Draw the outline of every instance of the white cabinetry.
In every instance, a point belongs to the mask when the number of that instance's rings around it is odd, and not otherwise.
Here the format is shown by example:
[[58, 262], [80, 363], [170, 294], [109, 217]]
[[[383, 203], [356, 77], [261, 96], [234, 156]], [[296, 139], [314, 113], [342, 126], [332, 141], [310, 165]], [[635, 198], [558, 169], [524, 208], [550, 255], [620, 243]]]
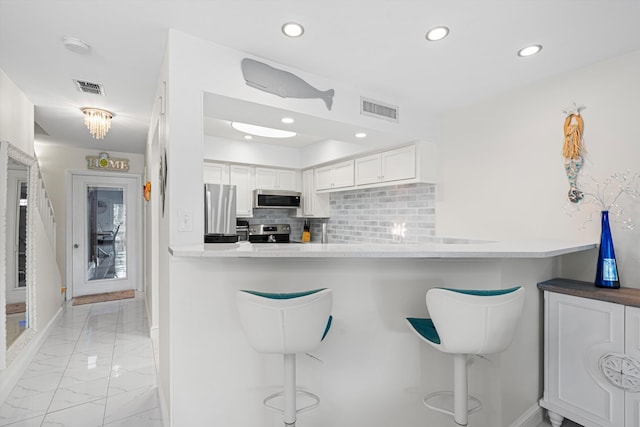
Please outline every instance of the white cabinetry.
[[211, 184], [229, 184], [229, 164], [215, 163], [205, 162], [203, 165], [203, 182]]
[[544, 290], [545, 310], [545, 354], [544, 395], [539, 404], [548, 410], [552, 426], [559, 427], [565, 417], [587, 427], [636, 427], [640, 425], [640, 309], [632, 304], [640, 304], [640, 290], [624, 289], [634, 298], [611, 302], [610, 294], [618, 296], [621, 290], [604, 290], [595, 288], [593, 284], [562, 279], [555, 279], [539, 285]]
[[257, 189], [273, 189], [284, 190], [299, 191], [298, 177], [299, 173], [293, 170], [283, 169], [267, 168], [255, 167], [255, 185]]
[[436, 148], [434, 144], [419, 141], [410, 145], [380, 152], [365, 156], [316, 168], [316, 190], [325, 192], [338, 191], [356, 188], [372, 188], [381, 186], [416, 183], [437, 183], [437, 161]]
[[411, 145], [393, 150], [387, 151], [361, 158], [355, 159], [355, 185], [361, 185], [411, 179], [416, 178], [416, 152], [415, 145]]
[[354, 161], [351, 160], [346, 161], [326, 166], [315, 169], [316, 186], [316, 190], [326, 190], [350, 187], [354, 186]]
[[314, 178], [314, 169], [309, 169], [302, 172], [302, 216], [309, 217], [329, 217], [329, 203], [330, 195], [327, 193], [317, 193]]
[[253, 196], [254, 180], [253, 167], [232, 164], [230, 167], [230, 184], [236, 185], [236, 215], [239, 217], [251, 217], [253, 214]]

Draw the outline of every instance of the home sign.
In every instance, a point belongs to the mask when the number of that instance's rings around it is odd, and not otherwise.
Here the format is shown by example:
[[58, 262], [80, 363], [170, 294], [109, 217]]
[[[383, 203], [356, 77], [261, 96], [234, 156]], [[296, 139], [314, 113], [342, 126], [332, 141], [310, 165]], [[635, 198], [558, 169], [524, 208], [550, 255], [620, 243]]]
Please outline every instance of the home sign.
[[107, 171], [126, 172], [129, 170], [129, 159], [117, 158], [110, 158], [107, 152], [103, 152], [96, 156], [85, 156], [88, 162], [87, 169], [95, 169]]

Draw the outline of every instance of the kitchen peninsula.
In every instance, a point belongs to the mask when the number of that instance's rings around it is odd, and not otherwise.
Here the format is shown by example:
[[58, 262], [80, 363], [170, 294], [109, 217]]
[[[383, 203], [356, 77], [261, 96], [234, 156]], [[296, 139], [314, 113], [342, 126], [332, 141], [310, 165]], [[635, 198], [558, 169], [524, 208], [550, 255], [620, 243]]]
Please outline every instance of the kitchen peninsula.
[[429, 288], [439, 286], [476, 289], [505, 288], [521, 284], [526, 290], [525, 308], [514, 342], [504, 353], [470, 359], [470, 392], [483, 402], [483, 409], [471, 416], [470, 422], [479, 426], [536, 426], [543, 414], [537, 403], [542, 394], [542, 301], [536, 283], [562, 275], [563, 257], [595, 258], [594, 244], [577, 244], [555, 241], [485, 242], [461, 243], [404, 244], [225, 244], [174, 246], [170, 248], [171, 278], [167, 305], [170, 333], [170, 381], [173, 392], [169, 410], [173, 425], [199, 425], [204, 419], [212, 425], [251, 426], [281, 425], [281, 418], [262, 406], [263, 397], [279, 389], [282, 379], [282, 357], [258, 354], [249, 345], [241, 329], [235, 305], [235, 293], [240, 289], [274, 292], [291, 292], [327, 287], [334, 290], [333, 325], [322, 346], [310, 357], [302, 355], [298, 358], [298, 386], [320, 395], [321, 406], [299, 416], [299, 424], [306, 427], [367, 425], [372, 427], [433, 425], [443, 426], [452, 424], [448, 416], [429, 410], [422, 405], [422, 396], [433, 391], [451, 389], [452, 367], [451, 358], [418, 342], [405, 324], [405, 317], [426, 317], [425, 293]]

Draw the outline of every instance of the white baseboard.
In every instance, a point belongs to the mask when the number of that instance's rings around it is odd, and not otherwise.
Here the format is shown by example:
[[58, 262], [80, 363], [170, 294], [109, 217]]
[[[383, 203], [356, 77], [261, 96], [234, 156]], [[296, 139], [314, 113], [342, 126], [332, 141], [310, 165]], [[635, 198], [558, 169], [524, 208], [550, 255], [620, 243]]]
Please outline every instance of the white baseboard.
[[9, 395], [24, 373], [49, 334], [52, 327], [62, 315], [63, 306], [61, 306], [58, 311], [44, 328], [40, 329], [37, 334], [34, 335], [32, 340], [28, 343], [22, 351], [11, 363], [8, 367], [0, 372], [0, 405], [4, 403]]
[[544, 409], [542, 408], [536, 403], [536, 404], [523, 413], [519, 418], [512, 423], [510, 427], [537, 427], [543, 422], [544, 418]]

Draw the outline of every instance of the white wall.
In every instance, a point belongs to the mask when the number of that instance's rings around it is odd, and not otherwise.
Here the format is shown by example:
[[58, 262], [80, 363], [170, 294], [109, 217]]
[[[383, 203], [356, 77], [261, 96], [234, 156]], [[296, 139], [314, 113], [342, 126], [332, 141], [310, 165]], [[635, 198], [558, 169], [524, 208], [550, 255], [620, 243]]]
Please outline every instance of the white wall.
[[[160, 176], [161, 158], [167, 150], [169, 127], [167, 119], [169, 104], [168, 80], [169, 76], [169, 47], [167, 47], [160, 74], [156, 94], [156, 100], [152, 112], [146, 150], [146, 163], [147, 173], [152, 185], [152, 192], [150, 202], [147, 206], [147, 219], [152, 221], [150, 227], [155, 239], [154, 247], [146, 254], [152, 258], [150, 262], [152, 294], [152, 302], [151, 313], [157, 313], [158, 340], [153, 342], [158, 346], [153, 350], [158, 352], [158, 384], [159, 394], [163, 415], [163, 419], [171, 425], [171, 349], [172, 339], [170, 303], [169, 256], [168, 249], [170, 228], [169, 211], [163, 208], [163, 200], [161, 196], [163, 192]], [[170, 200], [171, 196], [167, 187], [166, 202]], [[155, 328], [156, 321], [152, 320]]]
[[261, 402], [266, 396], [282, 388], [282, 355], [258, 353], [251, 348], [242, 329], [236, 306], [236, 290], [247, 289], [268, 292], [290, 292], [329, 287], [333, 289], [333, 321], [326, 339], [309, 356], [297, 356], [297, 385], [319, 395], [321, 402], [318, 408], [300, 415], [298, 425], [308, 427], [327, 427], [454, 426], [452, 417], [424, 408], [421, 400], [426, 393], [450, 389], [452, 382], [452, 357], [424, 343], [406, 326], [405, 317], [427, 317], [424, 295], [430, 287], [507, 288], [516, 283], [525, 287], [527, 303], [513, 342], [505, 352], [470, 360], [469, 391], [483, 402], [483, 409], [471, 417], [471, 426], [506, 427], [533, 408], [542, 394], [542, 298], [535, 284], [556, 274], [557, 259], [448, 259], [312, 258], [170, 258], [172, 286], [166, 291], [170, 293], [172, 320], [172, 426], [282, 426], [282, 416], [264, 408]]
[[[591, 175], [600, 180], [616, 172], [640, 171], [640, 146], [635, 125], [640, 114], [640, 82], [640, 51], [559, 76], [463, 109], [449, 112], [442, 117], [441, 139], [439, 143], [440, 178], [436, 206], [436, 234], [484, 239], [557, 238], [599, 242], [599, 207], [583, 204], [579, 213], [569, 217], [564, 211], [572, 207], [566, 197], [569, 186], [564, 170], [562, 156], [564, 109], [574, 102], [587, 107], [582, 113], [585, 124], [584, 141], [587, 151], [586, 164], [581, 176]], [[640, 249], [637, 231], [623, 230], [612, 224], [612, 229], [622, 286], [640, 287], [635, 278], [640, 274]], [[578, 279], [593, 281], [596, 253], [591, 252], [589, 257], [578, 258], [564, 273]], [[626, 210], [640, 226], [640, 200]], [[595, 212], [594, 220], [581, 229], [588, 212]]]
[[223, 162], [255, 164], [286, 168], [304, 169], [358, 154], [363, 152], [374, 151], [378, 147], [373, 147], [330, 139], [300, 147], [292, 147], [252, 142], [234, 141], [219, 137], [205, 135], [203, 155], [205, 159]]
[[[282, 65], [272, 64], [279, 68], [293, 73], [317, 86], [334, 88], [336, 93], [332, 110], [328, 110], [322, 102], [310, 102], [304, 99], [282, 98], [255, 89], [246, 85], [240, 67], [241, 60], [251, 55], [193, 37], [171, 29], [169, 36], [168, 94], [169, 170], [169, 191], [170, 244], [200, 244], [203, 231], [203, 202], [200, 196], [201, 174], [204, 141], [203, 132], [203, 103], [205, 92], [297, 112], [315, 117], [361, 126], [392, 134], [399, 133], [419, 137], [430, 133], [429, 121], [409, 106], [403, 107], [403, 120], [399, 125], [382, 120], [373, 120], [361, 115], [358, 108], [361, 95], [381, 99], [375, 94], [362, 93], [356, 89], [301, 70], [292, 69]], [[177, 232], [177, 209], [193, 212], [194, 226], [192, 231]]]
[[0, 68], [0, 140], [11, 142], [15, 146], [29, 155], [33, 155], [34, 125], [34, 109], [33, 105], [11, 80], [7, 76]]
[[[37, 209], [29, 233], [34, 233], [36, 244], [31, 249], [27, 249], [36, 261], [33, 266], [31, 279], [34, 286], [33, 293], [36, 299], [35, 328], [30, 328], [31, 340], [25, 346], [14, 353], [15, 358], [6, 369], [0, 371], [0, 401], [3, 401], [19, 378], [28, 361], [35, 354], [35, 350], [45, 335], [47, 326], [52, 322], [61, 307], [62, 301], [60, 293], [61, 277], [46, 230], [45, 220], [40, 215]], [[33, 105], [6, 76], [0, 69], [0, 139], [8, 141], [29, 155], [34, 155], [34, 109]]]
[[[336, 93], [332, 110], [327, 110], [323, 103], [291, 98], [284, 99], [247, 86], [242, 76], [240, 60], [251, 55], [199, 39], [175, 30], [170, 30], [165, 59], [156, 96], [166, 99], [166, 113], [161, 119], [160, 156], [167, 150], [168, 168], [165, 211], [160, 217], [158, 234], [159, 254], [160, 367], [159, 382], [161, 399], [170, 420], [174, 419], [173, 393], [182, 393], [182, 389], [174, 390], [175, 377], [174, 356], [175, 351], [172, 313], [176, 310], [176, 303], [170, 296], [177, 288], [187, 285], [177, 276], [173, 275], [166, 246], [201, 244], [204, 231], [202, 188], [202, 166], [205, 155], [210, 155], [209, 148], [205, 148], [203, 132], [203, 114], [204, 92], [294, 111], [316, 117], [358, 125], [388, 133], [401, 133], [418, 136], [428, 134], [429, 121], [425, 120], [420, 111], [413, 111], [408, 107], [403, 107], [403, 119], [400, 125], [380, 120], [373, 121], [359, 114], [360, 95], [381, 99], [376, 94], [362, 93], [354, 89], [306, 72], [275, 64], [279, 68], [292, 72], [319, 87], [333, 87]], [[178, 231], [178, 210], [192, 214], [193, 228], [183, 231]], [[155, 114], [150, 123], [155, 126], [159, 114]]]
[[[51, 199], [56, 216], [56, 230], [57, 240], [56, 244], [57, 260], [63, 279], [66, 284], [66, 237], [67, 233], [66, 226], [66, 202], [67, 198], [66, 177], [67, 170], [80, 171], [87, 170], [87, 163], [86, 156], [90, 155], [94, 156], [105, 150], [89, 150], [63, 145], [44, 143], [36, 141], [35, 149], [39, 162], [41, 172]], [[142, 175], [144, 170], [144, 156], [139, 154], [112, 152], [107, 151], [110, 157], [119, 158], [128, 158], [130, 167], [128, 173]]]
[[210, 136], [204, 136], [203, 158], [222, 162], [254, 164], [275, 167], [300, 169], [301, 150], [297, 148], [252, 142], [236, 141], [231, 141], [223, 138]]
[[52, 255], [52, 251], [53, 243], [48, 240], [48, 234], [44, 220], [38, 211], [33, 225], [37, 243], [36, 245], [35, 258], [37, 262], [34, 281], [36, 285], [36, 302], [38, 321], [38, 325], [41, 331], [54, 317], [64, 302], [64, 295], [60, 292], [63, 285], [62, 276], [55, 259]]

